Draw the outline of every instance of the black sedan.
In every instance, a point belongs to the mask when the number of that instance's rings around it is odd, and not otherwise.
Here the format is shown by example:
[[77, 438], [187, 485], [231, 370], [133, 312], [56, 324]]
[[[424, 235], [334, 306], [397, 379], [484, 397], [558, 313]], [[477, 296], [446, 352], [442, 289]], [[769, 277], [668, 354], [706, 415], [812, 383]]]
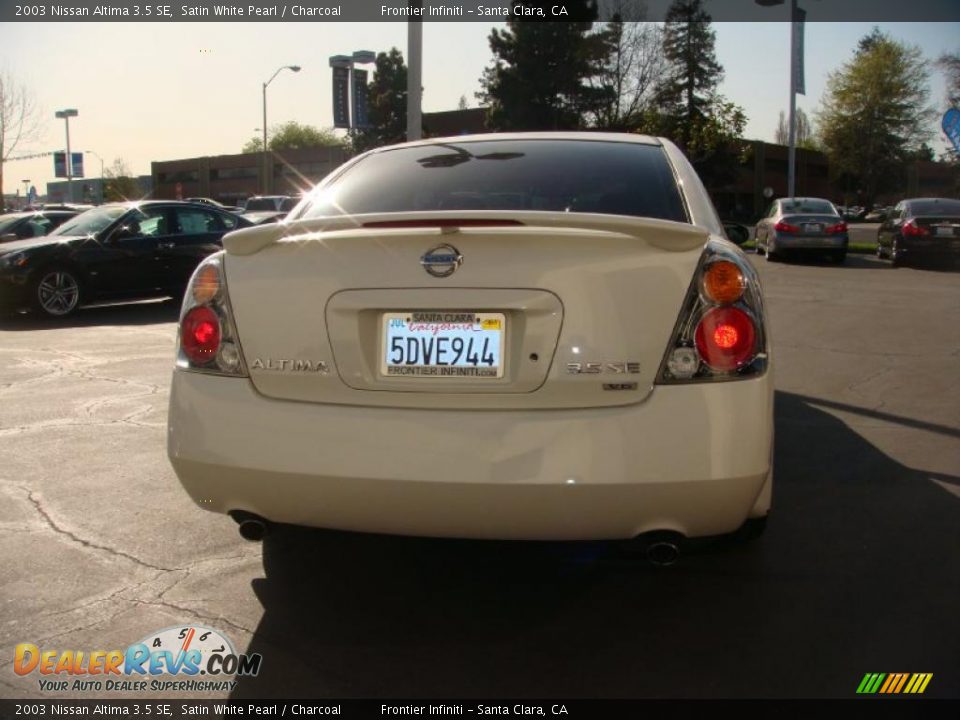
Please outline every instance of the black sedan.
[[938, 198], [907, 199], [899, 203], [878, 230], [877, 253], [879, 257], [889, 259], [894, 267], [927, 261], [941, 265], [953, 266], [960, 261], [960, 200]]
[[204, 205], [171, 201], [147, 201], [104, 205], [87, 211], [66, 222], [49, 236], [0, 244], [0, 312], [31, 308], [47, 316], [62, 317], [71, 314], [82, 304], [180, 295], [197, 265], [207, 256], [221, 249], [221, 238], [227, 232], [251, 224], [241, 217]]
[[78, 214], [80, 210], [36, 210], [38, 211], [19, 212], [0, 215], [0, 243], [45, 236], [54, 230], [63, 223]]

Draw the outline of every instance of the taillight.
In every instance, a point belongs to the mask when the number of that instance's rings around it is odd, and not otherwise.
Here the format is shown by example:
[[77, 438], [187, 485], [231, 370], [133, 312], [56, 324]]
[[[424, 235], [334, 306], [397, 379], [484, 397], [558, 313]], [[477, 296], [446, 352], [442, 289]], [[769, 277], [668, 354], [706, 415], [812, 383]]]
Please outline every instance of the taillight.
[[206, 306], [197, 306], [188, 311], [181, 322], [181, 341], [184, 352], [192, 363], [199, 365], [204, 365], [215, 359], [217, 353], [220, 347], [222, 335], [219, 318], [213, 310]]
[[799, 226], [794, 225], [787, 223], [783, 221], [779, 221], [773, 228], [778, 232], [791, 234], [800, 232]]
[[219, 253], [204, 260], [193, 274], [187, 289], [181, 311], [178, 341], [177, 366], [192, 371], [231, 376], [246, 376], [245, 363], [239, 345], [227, 292], [222, 262], [223, 253]]
[[737, 264], [728, 260], [718, 260], [705, 266], [702, 275], [702, 282], [704, 294], [708, 300], [718, 303], [733, 303], [742, 296], [746, 283], [743, 273]]
[[707, 245], [686, 299], [658, 375], [658, 384], [668, 384], [742, 379], [759, 375], [767, 370], [766, 337], [763, 322], [763, 307], [758, 278], [754, 269], [739, 252], [730, 249], [726, 244], [711, 240]]
[[826, 234], [830, 235], [843, 234], [848, 232], [848, 227], [845, 222], [841, 222], [833, 225], [828, 226], [826, 229]]
[[929, 228], [917, 225], [915, 220], [911, 219], [902, 224], [901, 229], [901, 234], [904, 236], [913, 237], [928, 236], [930, 233]]
[[695, 346], [702, 360], [713, 369], [723, 372], [735, 370], [753, 358], [755, 350], [755, 327], [752, 319], [743, 311], [735, 307], [718, 307], [707, 311], [698, 323], [695, 333]]

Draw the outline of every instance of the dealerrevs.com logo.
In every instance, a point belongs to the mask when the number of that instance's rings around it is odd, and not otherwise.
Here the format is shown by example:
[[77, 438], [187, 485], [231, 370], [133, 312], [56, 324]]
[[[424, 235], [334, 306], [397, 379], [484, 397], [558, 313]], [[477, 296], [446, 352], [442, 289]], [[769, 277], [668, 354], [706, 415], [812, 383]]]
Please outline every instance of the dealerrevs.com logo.
[[43, 649], [32, 643], [20, 643], [15, 648], [14, 671], [19, 676], [38, 674], [39, 689], [43, 691], [91, 691], [95, 692], [164, 691], [230, 691], [238, 684], [231, 676], [254, 677], [259, 673], [262, 662], [261, 654], [237, 654], [232, 643], [223, 633], [208, 627], [188, 625], [167, 628], [152, 633], [123, 650], [63, 651]]

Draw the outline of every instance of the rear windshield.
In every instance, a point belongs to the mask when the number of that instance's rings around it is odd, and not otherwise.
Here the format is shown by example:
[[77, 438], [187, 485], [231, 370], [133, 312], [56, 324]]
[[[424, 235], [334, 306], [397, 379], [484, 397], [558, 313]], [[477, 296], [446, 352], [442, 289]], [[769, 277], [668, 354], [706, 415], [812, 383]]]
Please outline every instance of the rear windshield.
[[816, 199], [801, 199], [785, 200], [782, 201], [782, 209], [785, 214], [792, 213], [807, 213], [837, 215], [837, 211], [829, 201]]
[[942, 199], [933, 201], [935, 200], [914, 201], [909, 203], [908, 212], [908, 216], [926, 216], [949, 215], [960, 215], [960, 200]]
[[559, 140], [498, 140], [494, 141], [455, 142], [393, 149], [371, 155], [347, 170], [329, 186], [315, 192], [297, 217], [312, 217], [391, 212], [447, 210], [514, 210], [599, 213], [638, 216], [688, 222], [668, 159], [660, 146], [618, 142]]

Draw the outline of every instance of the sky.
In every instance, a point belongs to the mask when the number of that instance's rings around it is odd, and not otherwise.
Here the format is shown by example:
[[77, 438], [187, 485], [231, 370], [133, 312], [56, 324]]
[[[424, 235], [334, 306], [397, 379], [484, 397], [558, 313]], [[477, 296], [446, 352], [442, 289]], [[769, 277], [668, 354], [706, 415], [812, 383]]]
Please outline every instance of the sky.
[[[65, 149], [65, 123], [53, 116], [58, 109], [77, 108], [79, 116], [70, 120], [71, 150], [95, 152], [108, 166], [121, 157], [135, 174], [149, 174], [151, 161], [236, 153], [262, 126], [262, 86], [279, 66], [301, 65], [301, 73], [281, 72], [268, 87], [268, 126], [292, 120], [325, 128], [333, 125], [330, 56], [362, 50], [383, 51], [397, 46], [406, 56], [406, 23], [81, 23], [0, 23], [0, 67], [31, 91], [38, 108], [41, 132], [37, 141], [18, 147], [12, 156]], [[726, 73], [719, 92], [746, 110], [746, 138], [772, 141], [779, 113], [788, 107], [789, 26], [786, 22], [738, 23], [715, 23], [717, 56]], [[497, 22], [428, 23], [423, 24], [423, 111], [455, 110], [462, 95], [473, 108], [483, 70], [492, 60], [487, 37]], [[798, 106], [811, 114], [818, 106], [829, 74], [851, 58], [858, 39], [870, 31], [871, 23], [806, 23], [806, 96], [798, 96]], [[944, 52], [960, 52], [960, 23], [877, 23], [880, 29], [900, 41], [919, 46], [931, 61]], [[3, 193], [23, 192], [25, 178], [43, 194], [53, 177], [53, 157], [6, 162], [4, 169]], [[931, 73], [930, 102], [940, 113], [945, 109], [945, 84], [936, 70]], [[86, 176], [99, 177], [100, 161], [94, 154], [85, 155]], [[945, 146], [934, 122], [936, 150]]]

